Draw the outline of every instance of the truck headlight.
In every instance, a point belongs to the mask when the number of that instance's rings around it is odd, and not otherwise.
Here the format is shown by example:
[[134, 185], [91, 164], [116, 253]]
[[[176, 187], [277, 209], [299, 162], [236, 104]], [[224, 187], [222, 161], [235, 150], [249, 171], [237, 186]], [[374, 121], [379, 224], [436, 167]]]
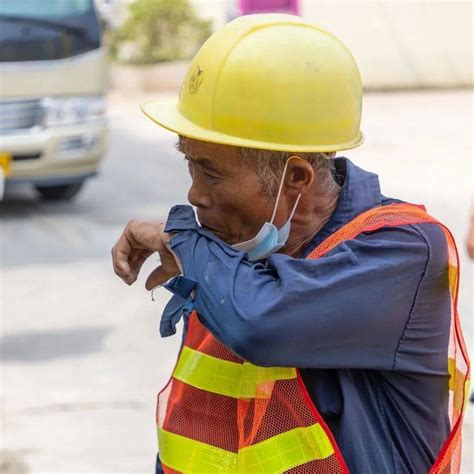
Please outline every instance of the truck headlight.
[[42, 100], [42, 105], [44, 110], [43, 123], [44, 127], [53, 127], [67, 125], [71, 125], [96, 121], [103, 120], [105, 112], [105, 100], [103, 96], [99, 95], [95, 96], [52, 97], [47, 97]]

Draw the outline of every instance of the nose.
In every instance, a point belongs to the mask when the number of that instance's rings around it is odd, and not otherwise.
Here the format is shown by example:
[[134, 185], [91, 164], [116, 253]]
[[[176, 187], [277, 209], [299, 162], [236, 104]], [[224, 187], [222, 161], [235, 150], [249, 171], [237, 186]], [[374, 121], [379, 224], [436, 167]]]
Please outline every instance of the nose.
[[208, 195], [203, 188], [199, 186], [195, 179], [193, 179], [191, 186], [188, 192], [188, 200], [190, 204], [198, 208], [209, 208], [211, 203], [210, 204], [210, 199]]

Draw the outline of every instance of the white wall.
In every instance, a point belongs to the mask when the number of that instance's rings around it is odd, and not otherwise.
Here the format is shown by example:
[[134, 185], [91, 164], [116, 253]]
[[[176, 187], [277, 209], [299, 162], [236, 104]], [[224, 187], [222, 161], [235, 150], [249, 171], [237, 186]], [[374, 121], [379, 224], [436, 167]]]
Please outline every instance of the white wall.
[[[473, 3], [469, 1], [405, 0], [374, 0], [370, 1], [346, 0], [301, 0], [301, 13], [304, 18], [334, 33], [344, 41], [355, 56], [360, 68], [365, 87], [373, 88], [452, 87], [473, 85]], [[200, 14], [213, 20], [216, 29], [222, 26], [235, 12], [237, 0], [191, 0]]]
[[302, 16], [337, 35], [345, 42], [356, 58], [366, 87], [381, 87], [460, 86], [473, 84], [473, 3], [469, 1], [363, 1], [330, 1], [302, 0]]

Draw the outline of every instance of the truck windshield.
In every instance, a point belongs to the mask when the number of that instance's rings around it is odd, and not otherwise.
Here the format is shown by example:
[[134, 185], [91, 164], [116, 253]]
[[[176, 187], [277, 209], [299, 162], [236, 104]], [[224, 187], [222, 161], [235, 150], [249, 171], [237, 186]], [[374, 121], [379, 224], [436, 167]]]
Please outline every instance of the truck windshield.
[[90, 51], [100, 47], [100, 30], [97, 15], [91, 0], [0, 0], [0, 62], [14, 62], [62, 59]]
[[50, 18], [81, 15], [94, 8], [91, 0], [19, 0], [2, 0], [0, 3], [0, 15], [9, 15], [30, 17], [43, 18]]

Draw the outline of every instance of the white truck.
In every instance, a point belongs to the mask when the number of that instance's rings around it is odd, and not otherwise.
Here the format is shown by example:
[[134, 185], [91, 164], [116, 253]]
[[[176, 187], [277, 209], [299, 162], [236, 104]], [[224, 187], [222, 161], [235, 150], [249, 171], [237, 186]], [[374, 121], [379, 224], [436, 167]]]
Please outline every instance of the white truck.
[[105, 108], [106, 72], [106, 58], [102, 46], [100, 26], [93, 0], [0, 0], [0, 175], [5, 175], [6, 183], [27, 182], [33, 184], [45, 200], [71, 199], [79, 191], [85, 180], [97, 173], [98, 165], [105, 151], [106, 133]]

